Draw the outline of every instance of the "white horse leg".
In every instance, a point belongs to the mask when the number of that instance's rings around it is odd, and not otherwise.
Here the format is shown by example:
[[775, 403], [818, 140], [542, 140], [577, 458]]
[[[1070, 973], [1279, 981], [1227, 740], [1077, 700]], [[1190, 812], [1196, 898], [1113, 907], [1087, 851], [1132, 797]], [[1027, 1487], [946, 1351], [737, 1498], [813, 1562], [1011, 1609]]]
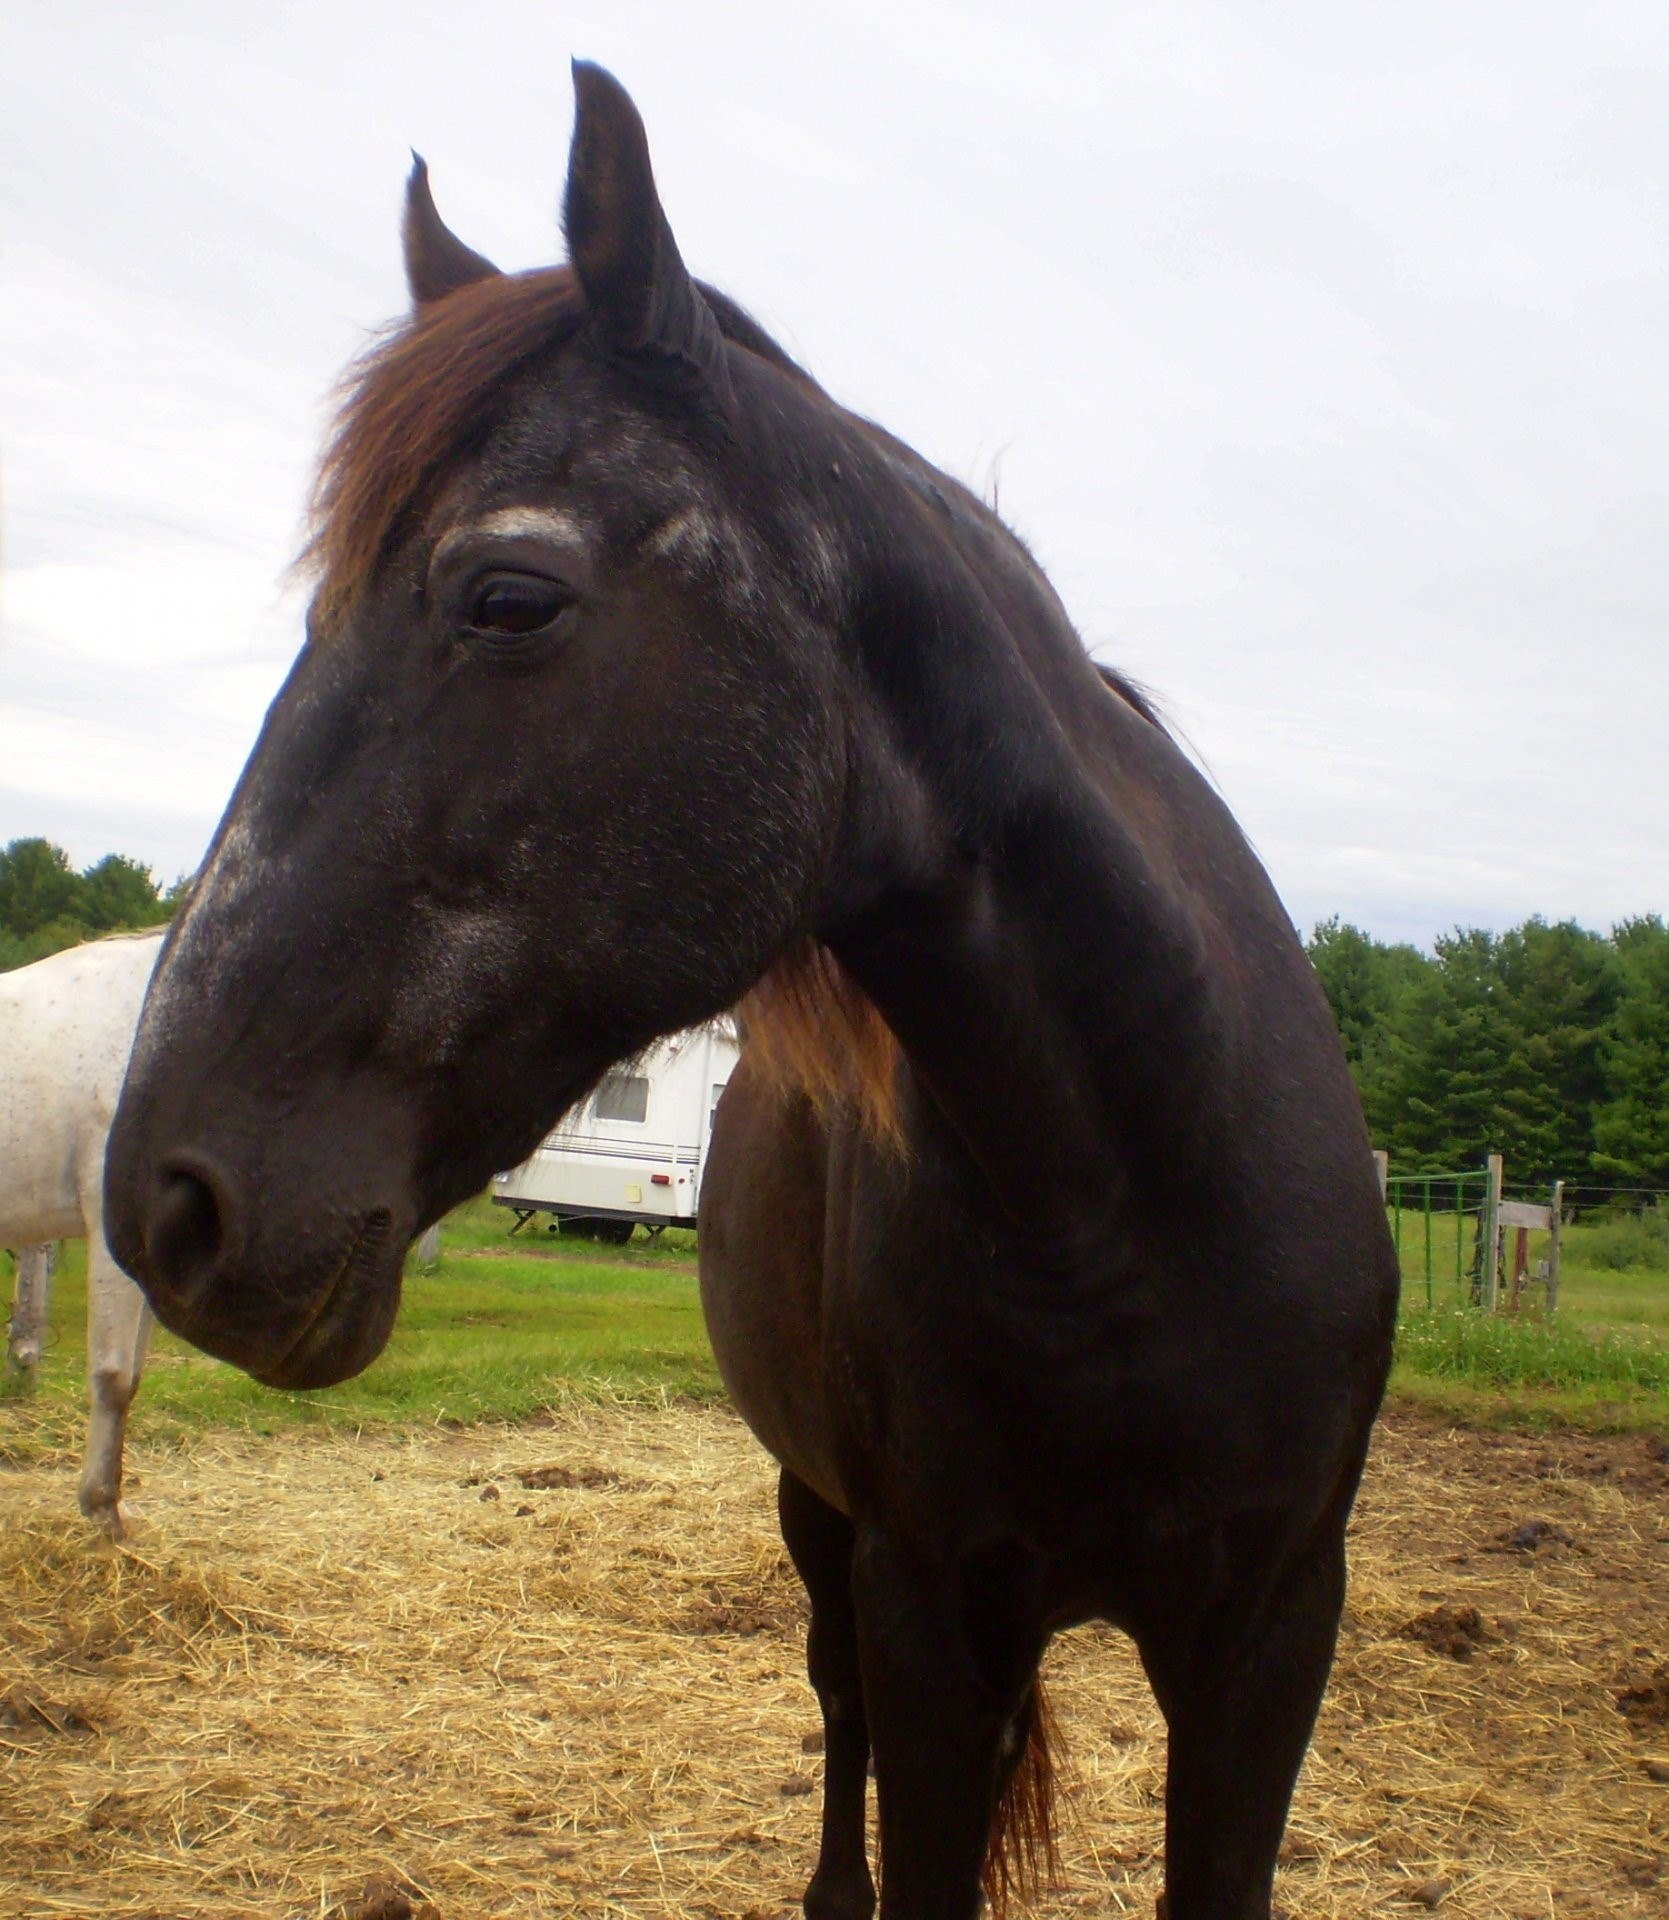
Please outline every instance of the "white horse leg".
[[88, 1260], [88, 1382], [91, 1413], [87, 1449], [79, 1487], [79, 1503], [84, 1514], [117, 1538], [123, 1537], [125, 1516], [120, 1501], [127, 1413], [139, 1385], [151, 1319], [150, 1309], [140, 1289], [117, 1267], [104, 1241], [101, 1220], [89, 1221]]
[[16, 1254], [16, 1283], [8, 1339], [8, 1358], [12, 1367], [33, 1379], [37, 1372], [42, 1351], [49, 1308], [50, 1286], [56, 1255], [56, 1243], [46, 1242], [19, 1249]]

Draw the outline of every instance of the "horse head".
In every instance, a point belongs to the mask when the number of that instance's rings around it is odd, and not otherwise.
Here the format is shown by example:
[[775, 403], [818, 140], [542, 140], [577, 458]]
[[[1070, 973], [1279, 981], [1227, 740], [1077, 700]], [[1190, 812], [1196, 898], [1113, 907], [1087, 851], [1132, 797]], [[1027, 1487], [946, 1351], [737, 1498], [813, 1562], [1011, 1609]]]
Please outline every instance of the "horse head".
[[388, 1338], [409, 1238], [516, 1160], [617, 1060], [732, 1003], [817, 919], [834, 842], [851, 838], [849, 693], [829, 638], [844, 585], [839, 413], [743, 314], [689, 276], [662, 210], [638, 113], [613, 79], [581, 64], [565, 208], [569, 267], [506, 276], [444, 228], [418, 161], [409, 186], [404, 235], [413, 315], [358, 367], [321, 472], [312, 555], [319, 577], [303, 648], [267, 719], [152, 985], [108, 1153], [108, 1224], [112, 1246], [172, 1330], [276, 1385], [325, 1386], [362, 1369]]

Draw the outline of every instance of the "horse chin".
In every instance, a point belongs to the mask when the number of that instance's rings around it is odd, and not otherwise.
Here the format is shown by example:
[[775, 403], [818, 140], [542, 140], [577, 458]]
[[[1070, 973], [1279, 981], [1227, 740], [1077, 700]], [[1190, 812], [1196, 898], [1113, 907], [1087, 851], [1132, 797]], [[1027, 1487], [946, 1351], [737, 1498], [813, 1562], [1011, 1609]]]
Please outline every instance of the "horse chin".
[[363, 1371], [381, 1353], [392, 1331], [401, 1298], [402, 1263], [397, 1254], [383, 1271], [350, 1264], [315, 1315], [288, 1349], [275, 1361], [248, 1369], [262, 1385], [293, 1390], [319, 1389], [337, 1385]]
[[276, 1358], [246, 1362], [253, 1377], [267, 1385], [289, 1389], [314, 1389], [335, 1385], [361, 1372], [382, 1351], [392, 1330], [400, 1300], [406, 1235], [395, 1230], [389, 1209], [378, 1208], [363, 1216], [331, 1280]]

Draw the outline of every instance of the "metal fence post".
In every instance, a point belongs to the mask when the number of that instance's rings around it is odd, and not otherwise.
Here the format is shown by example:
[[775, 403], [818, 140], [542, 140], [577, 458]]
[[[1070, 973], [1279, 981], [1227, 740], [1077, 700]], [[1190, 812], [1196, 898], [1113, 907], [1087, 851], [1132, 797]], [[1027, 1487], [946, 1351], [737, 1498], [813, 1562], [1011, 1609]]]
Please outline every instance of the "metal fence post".
[[1464, 1176], [1457, 1175], [1454, 1182], [1454, 1212], [1456, 1303], [1457, 1307], [1465, 1303], [1466, 1284], [1464, 1233], [1464, 1223], [1467, 1211], [1465, 1201], [1466, 1187]]

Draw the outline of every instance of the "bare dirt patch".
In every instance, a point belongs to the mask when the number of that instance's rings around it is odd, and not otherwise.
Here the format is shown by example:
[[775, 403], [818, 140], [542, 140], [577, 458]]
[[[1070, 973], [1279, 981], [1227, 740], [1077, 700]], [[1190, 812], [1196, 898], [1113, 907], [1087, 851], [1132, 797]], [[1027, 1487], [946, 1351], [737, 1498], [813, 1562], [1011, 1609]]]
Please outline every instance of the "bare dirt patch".
[[[804, 1607], [775, 1533], [770, 1468], [734, 1420], [718, 1411], [595, 1408], [526, 1427], [366, 1439], [206, 1440], [189, 1454], [142, 1454], [146, 1528], [128, 1550], [105, 1548], [79, 1530], [70, 1465], [0, 1473], [0, 1834], [0, 1914], [20, 1920], [72, 1913], [236, 1920], [495, 1920], [574, 1913], [768, 1920], [793, 1912], [814, 1855], [820, 1767], [815, 1706], [802, 1674]], [[1298, 1920], [1356, 1920], [1426, 1910], [1465, 1920], [1669, 1915], [1669, 1474], [1648, 1443], [1455, 1432], [1399, 1414], [1382, 1429], [1353, 1534], [1353, 1587], [1335, 1677], [1284, 1847], [1276, 1906]], [[1048, 1667], [1070, 1759], [1061, 1880], [1040, 1911], [1151, 1914], [1160, 1883], [1163, 1732], [1128, 1644], [1093, 1628], [1063, 1638]]]
[[1644, 1725], [1669, 1725], [1669, 1665], [1660, 1666], [1647, 1680], [1621, 1688], [1617, 1694], [1617, 1706], [1624, 1715]]

